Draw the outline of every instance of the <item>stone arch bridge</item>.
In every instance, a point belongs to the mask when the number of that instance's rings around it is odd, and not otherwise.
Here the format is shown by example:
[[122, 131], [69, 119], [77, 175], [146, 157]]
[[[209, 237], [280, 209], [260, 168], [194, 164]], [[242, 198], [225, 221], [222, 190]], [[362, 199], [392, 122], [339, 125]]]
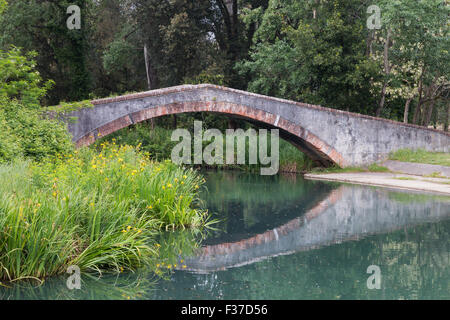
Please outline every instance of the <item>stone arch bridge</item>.
[[278, 128], [282, 138], [290, 142], [314, 160], [324, 165], [336, 164], [342, 167], [367, 165], [387, 158], [389, 152], [404, 148], [421, 148], [431, 151], [450, 152], [450, 134], [441, 131], [374, 117], [261, 95], [209, 84], [186, 85], [91, 101], [94, 108], [86, 108], [71, 112], [68, 116], [77, 118], [77, 121], [68, 122], [68, 129], [78, 147], [92, 144], [99, 136], [105, 136], [125, 127], [156, 117], [189, 112], [214, 112], [245, 119], [263, 128]]

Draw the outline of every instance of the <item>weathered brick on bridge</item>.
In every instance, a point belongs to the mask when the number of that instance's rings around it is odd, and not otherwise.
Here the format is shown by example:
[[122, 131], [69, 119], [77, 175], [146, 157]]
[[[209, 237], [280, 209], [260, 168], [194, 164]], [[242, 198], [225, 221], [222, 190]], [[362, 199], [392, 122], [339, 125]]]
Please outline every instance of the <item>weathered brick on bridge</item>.
[[88, 146], [94, 143], [95, 142], [95, 138], [93, 133], [89, 133], [87, 134], [78, 140], [76, 142], [76, 147], [78, 148]]
[[132, 120], [131, 120], [129, 115], [126, 115], [102, 126], [97, 129], [98, 133], [97, 136], [100, 137], [106, 136], [112, 133], [121, 129], [129, 126], [133, 124]]

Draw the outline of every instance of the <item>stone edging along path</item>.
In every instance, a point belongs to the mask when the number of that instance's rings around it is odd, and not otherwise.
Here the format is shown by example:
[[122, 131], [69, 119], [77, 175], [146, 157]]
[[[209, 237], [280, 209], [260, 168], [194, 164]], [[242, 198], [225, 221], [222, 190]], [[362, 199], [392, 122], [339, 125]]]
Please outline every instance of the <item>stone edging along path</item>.
[[423, 176], [437, 174], [440, 176], [445, 177], [450, 179], [450, 167], [441, 165], [436, 165], [419, 163], [405, 162], [393, 160], [388, 160], [384, 162], [383, 161], [382, 166], [387, 167], [390, 171], [394, 172], [398, 172], [406, 174], [416, 175]]
[[446, 195], [450, 195], [450, 179], [425, 177], [406, 174], [383, 172], [384, 173], [376, 172], [357, 172], [353, 173], [340, 173], [318, 174], [304, 174], [305, 179], [317, 180], [334, 181], [383, 187], [429, 192]]

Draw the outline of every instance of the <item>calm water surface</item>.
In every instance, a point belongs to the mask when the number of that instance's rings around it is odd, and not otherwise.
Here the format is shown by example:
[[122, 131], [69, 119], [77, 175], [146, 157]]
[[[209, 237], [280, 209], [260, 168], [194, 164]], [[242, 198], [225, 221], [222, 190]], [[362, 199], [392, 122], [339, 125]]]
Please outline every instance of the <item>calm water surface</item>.
[[[303, 180], [300, 176], [263, 176], [232, 172], [206, 172], [208, 191], [203, 193], [205, 204], [211, 214], [220, 221], [214, 230], [202, 235], [188, 231], [163, 234], [160, 239], [162, 255], [166, 264], [176, 265], [175, 271], [163, 273], [162, 277], [145, 270], [130, 274], [106, 275], [100, 278], [83, 274], [82, 290], [69, 290], [66, 286], [67, 276], [51, 278], [38, 287], [23, 283], [8, 289], [0, 287], [0, 299], [450, 299], [450, 197], [354, 185]], [[367, 267], [377, 265], [381, 271], [381, 289], [367, 289]]]

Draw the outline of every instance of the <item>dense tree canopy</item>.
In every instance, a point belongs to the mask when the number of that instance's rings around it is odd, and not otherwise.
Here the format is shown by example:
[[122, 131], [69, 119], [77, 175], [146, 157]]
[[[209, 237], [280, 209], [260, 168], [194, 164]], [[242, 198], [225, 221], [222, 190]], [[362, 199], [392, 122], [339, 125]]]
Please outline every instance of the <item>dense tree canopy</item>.
[[254, 38], [255, 45], [251, 53], [251, 58], [240, 65], [239, 69], [250, 74], [249, 90], [287, 98], [306, 101], [358, 112], [370, 113], [372, 105], [369, 82], [371, 77], [376, 77], [375, 65], [366, 54], [364, 19], [354, 19], [364, 11], [357, 1], [304, 3], [296, 1], [271, 0], [268, 9], [255, 18], [261, 21]]
[[[449, 106], [448, 102], [450, 65], [448, 55], [450, 49], [448, 16], [450, 6], [443, 0], [377, 0], [370, 2], [363, 0], [115, 0], [61, 0], [18, 0], [6, 2], [0, 2], [0, 47], [5, 52], [9, 52], [12, 45], [22, 49], [22, 53], [36, 52], [37, 69], [44, 81], [52, 80], [55, 84], [41, 102], [48, 104], [157, 88], [189, 83], [211, 82], [236, 88], [362, 113], [448, 130]], [[81, 29], [69, 30], [65, 24], [68, 17], [66, 10], [71, 3], [81, 7]], [[367, 21], [372, 18], [373, 11], [368, 11], [369, 5], [376, 5], [380, 10], [380, 26], [369, 28]]]

